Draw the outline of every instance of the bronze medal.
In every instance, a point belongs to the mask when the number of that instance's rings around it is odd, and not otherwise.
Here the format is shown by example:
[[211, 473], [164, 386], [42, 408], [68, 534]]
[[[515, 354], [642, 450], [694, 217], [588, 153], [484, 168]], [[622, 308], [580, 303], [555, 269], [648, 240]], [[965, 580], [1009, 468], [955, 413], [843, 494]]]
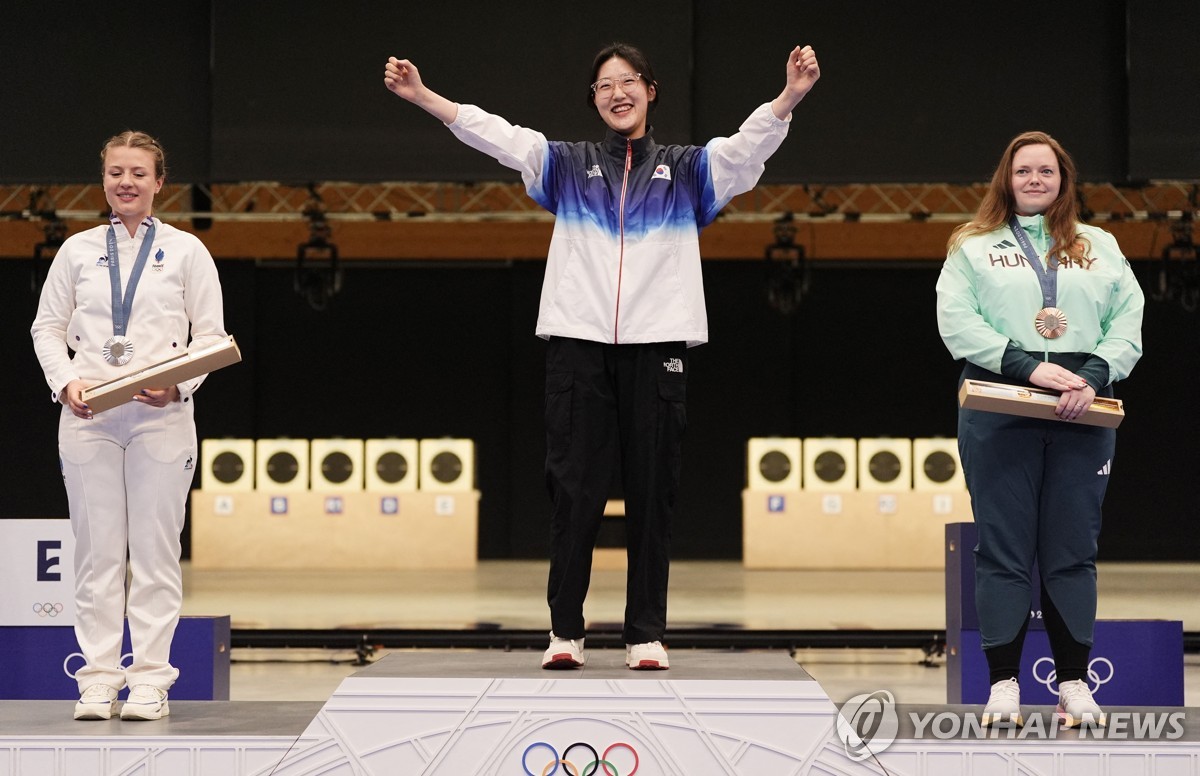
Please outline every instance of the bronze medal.
[[1056, 307], [1045, 307], [1036, 314], [1034, 325], [1039, 334], [1047, 339], [1054, 339], [1059, 337], [1067, 331], [1067, 320], [1064, 312]]

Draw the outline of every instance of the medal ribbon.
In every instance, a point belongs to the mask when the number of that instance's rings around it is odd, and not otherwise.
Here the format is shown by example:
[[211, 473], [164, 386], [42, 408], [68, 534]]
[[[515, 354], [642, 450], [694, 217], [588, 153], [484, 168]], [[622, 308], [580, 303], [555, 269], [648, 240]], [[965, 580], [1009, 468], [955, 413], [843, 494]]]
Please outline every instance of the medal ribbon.
[[[1044, 308], [1057, 308], [1057, 272], [1050, 271], [1048, 267], [1043, 267], [1042, 261], [1025, 231], [1021, 226], [1015, 214], [1009, 218], [1009, 226], [1021, 249], [1038, 278], [1042, 294]], [[1044, 359], [1049, 362], [1049, 340], [1044, 338]]]
[[1043, 302], [1043, 307], [1057, 307], [1056, 301], [1057, 291], [1057, 272], [1053, 272], [1043, 266], [1040, 258], [1024, 229], [1020, 225], [1015, 214], [1010, 217], [1009, 226], [1020, 247], [1037, 275], [1042, 292]]
[[152, 220], [146, 232], [126, 287], [123, 298], [120, 286], [120, 274], [117, 245], [114, 226], [110, 225], [107, 236], [108, 262], [112, 300], [113, 336], [124, 336], [127, 330], [135, 292], [153, 243], [156, 228]]

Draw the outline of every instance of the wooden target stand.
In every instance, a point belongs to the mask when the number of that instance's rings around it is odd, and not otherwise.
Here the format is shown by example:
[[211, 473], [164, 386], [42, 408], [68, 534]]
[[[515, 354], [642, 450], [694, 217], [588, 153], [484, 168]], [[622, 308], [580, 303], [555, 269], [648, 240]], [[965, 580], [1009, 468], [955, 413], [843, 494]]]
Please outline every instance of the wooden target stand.
[[478, 506], [480, 495], [478, 490], [425, 492], [334, 492], [302, 491], [289, 493], [253, 492], [218, 492], [194, 490], [191, 495], [192, 568], [202, 569], [311, 569], [338, 570], [473, 569], [477, 562]]

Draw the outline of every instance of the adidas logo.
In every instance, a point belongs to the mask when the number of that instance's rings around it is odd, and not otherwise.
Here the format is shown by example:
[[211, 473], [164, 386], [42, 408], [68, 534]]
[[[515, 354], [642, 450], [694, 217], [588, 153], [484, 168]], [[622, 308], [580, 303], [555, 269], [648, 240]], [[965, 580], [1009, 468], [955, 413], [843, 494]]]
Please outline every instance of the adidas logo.
[[1102, 476], [1106, 476], [1110, 475], [1111, 467], [1111, 458], [1097, 471], [1097, 475]]
[[1016, 245], [1008, 240], [1006, 239], [998, 243], [993, 245], [992, 247], [998, 249], [1014, 248]]

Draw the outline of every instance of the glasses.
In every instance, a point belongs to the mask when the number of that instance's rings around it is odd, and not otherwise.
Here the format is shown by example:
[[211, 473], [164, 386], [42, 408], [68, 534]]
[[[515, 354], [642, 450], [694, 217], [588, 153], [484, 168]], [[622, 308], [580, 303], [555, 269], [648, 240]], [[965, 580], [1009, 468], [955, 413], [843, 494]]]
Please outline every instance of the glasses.
[[596, 96], [603, 97], [608, 97], [612, 95], [615, 87], [619, 86], [623, 92], [627, 92], [636, 86], [641, 77], [641, 73], [623, 73], [611, 78], [601, 78], [591, 85], [591, 90]]

